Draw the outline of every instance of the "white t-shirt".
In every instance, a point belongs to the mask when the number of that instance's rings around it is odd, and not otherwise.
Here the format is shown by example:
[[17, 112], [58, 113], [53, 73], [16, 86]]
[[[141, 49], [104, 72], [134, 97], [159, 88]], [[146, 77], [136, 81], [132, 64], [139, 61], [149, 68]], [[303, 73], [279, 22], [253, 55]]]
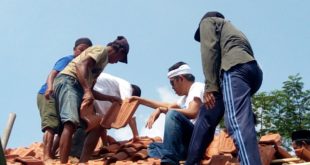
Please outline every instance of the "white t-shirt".
[[[190, 88], [190, 89], [187, 96], [182, 96], [177, 102], [178, 105], [182, 108], [188, 108], [189, 105], [191, 101], [193, 101], [195, 97], [200, 98], [201, 102], [203, 102], [204, 88], [205, 84], [198, 82], [194, 82]], [[198, 113], [196, 117], [196, 118], [190, 120], [194, 125], [198, 116]]]
[[[105, 73], [102, 72], [98, 77], [95, 84], [93, 89], [98, 92], [107, 95], [119, 97], [123, 100], [131, 96], [132, 96], [132, 89], [131, 84], [127, 81], [118, 77], [113, 76], [109, 74]], [[108, 101], [103, 101], [95, 100], [94, 107], [95, 105], [96, 111], [99, 114], [104, 116], [107, 111], [111, 107], [112, 103]]]

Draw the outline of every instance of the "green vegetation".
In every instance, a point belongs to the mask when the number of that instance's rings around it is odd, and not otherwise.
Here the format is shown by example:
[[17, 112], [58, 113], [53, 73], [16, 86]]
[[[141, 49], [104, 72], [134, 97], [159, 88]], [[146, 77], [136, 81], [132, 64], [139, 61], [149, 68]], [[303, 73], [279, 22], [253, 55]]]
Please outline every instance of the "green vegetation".
[[310, 130], [310, 90], [303, 90], [304, 83], [302, 81], [302, 77], [298, 74], [288, 77], [288, 80], [284, 82], [281, 90], [276, 90], [269, 92], [260, 92], [256, 94], [253, 98], [253, 109], [256, 115], [258, 123], [257, 125], [258, 129], [258, 135], [260, 136], [264, 135], [268, 133], [278, 133], [283, 137], [282, 141], [284, 146], [289, 149], [290, 144], [291, 140], [291, 133], [294, 131], [304, 129]]

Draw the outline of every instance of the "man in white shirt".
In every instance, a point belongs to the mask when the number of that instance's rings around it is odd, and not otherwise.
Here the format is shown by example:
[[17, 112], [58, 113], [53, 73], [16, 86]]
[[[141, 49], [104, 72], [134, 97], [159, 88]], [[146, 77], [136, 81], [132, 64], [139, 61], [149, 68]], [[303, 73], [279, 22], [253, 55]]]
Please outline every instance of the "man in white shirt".
[[[137, 85], [131, 84], [127, 81], [118, 77], [102, 72], [98, 77], [95, 84], [93, 88], [93, 94], [96, 99], [94, 103], [95, 110], [98, 115], [102, 116], [106, 115], [112, 104], [112, 102], [116, 101], [120, 102], [123, 100], [132, 96], [141, 96], [141, 90]], [[88, 161], [95, 147], [100, 136], [102, 137], [104, 142], [106, 141], [106, 132], [105, 128], [101, 127], [99, 129], [95, 129], [88, 134], [85, 140], [83, 150], [80, 158], [80, 162], [83, 163]], [[138, 131], [136, 126], [135, 117], [133, 117], [129, 123], [131, 129], [133, 134], [133, 141], [138, 138]], [[108, 101], [101, 101], [106, 100]]]
[[138, 99], [139, 103], [152, 108], [156, 109], [150, 117], [147, 122], [146, 127], [151, 128], [154, 123], [161, 113], [166, 113], [164, 136], [163, 143], [151, 143], [148, 148], [148, 156], [156, 158], [160, 158], [162, 164], [179, 164], [180, 159], [185, 161], [195, 121], [200, 108], [203, 103], [204, 84], [199, 82], [195, 82], [195, 77], [192, 75], [190, 67], [184, 62], [178, 62], [169, 68], [168, 77], [172, 86], [173, 90], [181, 97], [178, 102], [172, 103], [159, 102], [139, 97], [132, 96], [131, 100]]

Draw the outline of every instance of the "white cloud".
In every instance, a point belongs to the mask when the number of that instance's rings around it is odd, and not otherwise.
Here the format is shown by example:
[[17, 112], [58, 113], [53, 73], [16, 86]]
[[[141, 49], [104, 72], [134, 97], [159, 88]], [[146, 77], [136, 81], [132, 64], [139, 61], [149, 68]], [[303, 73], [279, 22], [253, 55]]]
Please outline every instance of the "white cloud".
[[160, 86], [157, 90], [158, 94], [159, 92], [159, 96], [161, 100], [161, 101], [168, 102], [176, 102], [178, 100], [179, 96], [178, 96], [170, 90], [165, 86], [161, 87]]

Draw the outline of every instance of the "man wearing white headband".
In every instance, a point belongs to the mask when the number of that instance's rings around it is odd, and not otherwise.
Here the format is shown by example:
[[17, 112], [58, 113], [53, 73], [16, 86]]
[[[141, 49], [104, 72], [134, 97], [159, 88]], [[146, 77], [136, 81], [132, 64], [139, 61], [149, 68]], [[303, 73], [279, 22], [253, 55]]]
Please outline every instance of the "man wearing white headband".
[[156, 158], [160, 158], [162, 164], [179, 164], [179, 160], [185, 160], [187, 153], [191, 136], [199, 109], [203, 102], [204, 84], [199, 82], [195, 82], [195, 77], [192, 75], [190, 67], [184, 62], [178, 62], [169, 68], [168, 78], [173, 89], [177, 95], [182, 96], [177, 102], [173, 103], [159, 102], [139, 97], [134, 96], [130, 99], [135, 99], [139, 100], [139, 103], [144, 105], [155, 109], [155, 110], [150, 117], [147, 122], [146, 127], [151, 128], [153, 124], [159, 116], [162, 113], [166, 114], [165, 122], [164, 139], [163, 143], [151, 143], [148, 148], [148, 156]]

